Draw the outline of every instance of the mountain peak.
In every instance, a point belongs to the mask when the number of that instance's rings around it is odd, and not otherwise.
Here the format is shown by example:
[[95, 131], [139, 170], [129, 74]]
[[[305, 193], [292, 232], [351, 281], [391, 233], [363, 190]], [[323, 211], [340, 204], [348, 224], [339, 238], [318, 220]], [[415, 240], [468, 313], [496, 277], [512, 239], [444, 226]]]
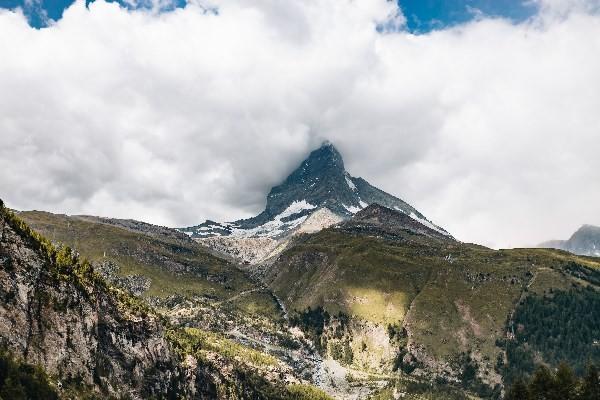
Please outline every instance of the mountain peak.
[[576, 231], [579, 232], [600, 232], [600, 227], [598, 226], [593, 225], [589, 224], [584, 224]]
[[308, 156], [282, 183], [272, 188], [268, 194], [265, 210], [255, 217], [224, 224], [209, 222], [193, 227], [182, 229], [196, 239], [217, 235], [275, 236], [284, 235], [295, 229], [312, 214], [319, 209], [327, 209], [340, 218], [346, 219], [373, 203], [377, 203], [392, 210], [398, 211], [443, 234], [448, 234], [444, 230], [434, 225], [408, 203], [373, 186], [361, 178], [352, 177], [345, 169], [342, 155], [330, 141], [324, 141], [320, 147], [312, 151]]
[[314, 153], [318, 153], [325, 154], [329, 155], [332, 159], [333, 160], [342, 159], [340, 152], [337, 149], [331, 141], [325, 140], [318, 149], [312, 151], [311, 154]]
[[327, 174], [329, 172], [343, 174], [345, 170], [343, 159], [339, 152], [331, 142], [326, 141], [317, 149], [312, 151], [309, 155], [293, 173], [288, 176], [288, 179], [302, 180], [312, 176], [319, 176]]
[[537, 247], [562, 249], [578, 255], [585, 255], [589, 256], [600, 257], [600, 227], [592, 225], [586, 224], [583, 225], [575, 232], [571, 236], [568, 240], [554, 240], [545, 242], [538, 245]]

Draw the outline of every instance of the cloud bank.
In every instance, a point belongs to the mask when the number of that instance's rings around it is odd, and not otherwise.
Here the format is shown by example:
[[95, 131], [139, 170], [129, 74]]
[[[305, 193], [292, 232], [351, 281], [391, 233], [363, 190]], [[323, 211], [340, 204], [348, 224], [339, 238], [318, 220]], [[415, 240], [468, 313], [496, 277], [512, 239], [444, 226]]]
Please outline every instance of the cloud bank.
[[88, 7], [80, 0], [66, 10], [62, 19], [43, 30], [33, 30], [19, 12], [0, 11], [0, 195], [10, 207], [133, 218], [170, 226], [190, 225], [206, 219], [231, 220], [255, 214], [263, 208], [267, 190], [287, 175], [322, 139], [332, 140], [343, 154], [349, 171], [408, 201], [459, 239], [497, 247], [530, 245], [546, 239], [564, 237], [584, 223], [600, 224], [600, 22], [598, 1], [540, 0], [540, 14], [521, 24], [483, 17], [464, 25], [416, 36], [403, 30], [404, 19], [395, 3], [382, 0], [226, 0], [192, 3], [168, 13], [127, 9], [99, 0]]

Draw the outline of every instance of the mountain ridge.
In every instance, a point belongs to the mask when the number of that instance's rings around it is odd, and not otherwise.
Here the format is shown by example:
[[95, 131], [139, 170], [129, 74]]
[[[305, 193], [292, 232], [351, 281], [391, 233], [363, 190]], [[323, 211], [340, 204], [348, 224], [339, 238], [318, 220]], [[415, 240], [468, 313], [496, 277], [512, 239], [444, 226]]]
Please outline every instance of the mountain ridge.
[[403, 213], [422, 224], [444, 235], [451, 236], [447, 231], [433, 223], [414, 207], [401, 199], [373, 186], [363, 178], [351, 176], [345, 169], [343, 157], [331, 142], [324, 142], [321, 147], [311, 152], [306, 159], [279, 184], [273, 187], [268, 193], [265, 209], [257, 216], [232, 222], [219, 222], [208, 220], [201, 224], [179, 229], [195, 240], [200, 240], [212, 237], [236, 237], [240, 238], [259, 237], [267, 237], [281, 239], [297, 231], [309, 216], [321, 209], [326, 209], [337, 216], [342, 220], [346, 220], [371, 204], [375, 203]]
[[583, 224], [578, 230], [573, 233], [569, 239], [565, 240], [552, 240], [540, 243], [536, 247], [543, 248], [553, 248], [570, 252], [579, 255], [598, 257], [600, 257], [600, 227], [589, 224]]

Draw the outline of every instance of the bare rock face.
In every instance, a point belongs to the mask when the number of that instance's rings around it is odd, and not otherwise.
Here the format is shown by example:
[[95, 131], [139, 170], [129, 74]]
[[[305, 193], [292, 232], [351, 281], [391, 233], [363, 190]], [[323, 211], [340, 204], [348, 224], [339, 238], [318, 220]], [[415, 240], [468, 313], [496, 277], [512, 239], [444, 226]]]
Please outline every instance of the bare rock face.
[[267, 263], [283, 252], [297, 235], [314, 233], [343, 221], [343, 218], [326, 208], [321, 208], [309, 215], [299, 224], [295, 228], [288, 231], [278, 237], [241, 237], [232, 235], [230, 236], [214, 236], [201, 239], [196, 239], [199, 243], [217, 253], [233, 259], [245, 264], [256, 265], [263, 263]]
[[113, 396], [128, 395], [132, 398], [165, 398], [181, 389], [182, 375], [175, 356], [165, 338], [162, 326], [155, 316], [143, 314], [135, 315], [119, 309], [119, 305], [111, 291], [105, 286], [84, 283], [68, 271], [63, 272], [51, 267], [52, 261], [27, 237], [21, 236], [2, 214], [0, 221], [0, 336], [5, 345], [28, 362], [41, 365], [50, 375], [60, 381], [77, 381], [98, 391]]
[[120, 267], [112, 261], [108, 260], [103, 262], [94, 263], [95, 270], [108, 282], [113, 285], [126, 290], [133, 295], [139, 297], [151, 287], [151, 279], [142, 275], [130, 275], [122, 276], [118, 274]]

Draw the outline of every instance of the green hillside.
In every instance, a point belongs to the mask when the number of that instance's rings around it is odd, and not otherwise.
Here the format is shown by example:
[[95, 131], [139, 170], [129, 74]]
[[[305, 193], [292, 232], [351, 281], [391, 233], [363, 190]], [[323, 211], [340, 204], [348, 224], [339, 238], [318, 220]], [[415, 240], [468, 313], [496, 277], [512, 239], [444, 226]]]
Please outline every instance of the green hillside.
[[[587, 296], [579, 302], [585, 305], [595, 318], [577, 319], [578, 323], [589, 324], [589, 331], [597, 326], [600, 309], [593, 309], [591, 301], [598, 298], [598, 275], [600, 260], [553, 250], [535, 249], [494, 250], [475, 245], [418, 234], [400, 226], [393, 229], [373, 221], [350, 222], [302, 238], [285, 252], [271, 268], [268, 279], [271, 288], [295, 313], [298, 324], [306, 330], [317, 320], [318, 329], [310, 330], [320, 334], [322, 348], [353, 367], [382, 372], [397, 370], [452, 382], [484, 395], [491, 396], [498, 392], [493, 390], [511, 370], [508, 366], [517, 360], [506, 357], [508, 347], [522, 347], [519, 336], [512, 338], [510, 328], [523, 314], [523, 310], [532, 306], [531, 299], [550, 298], [560, 292], [572, 296], [571, 289], [580, 291], [587, 287]], [[558, 363], [558, 356], [544, 351], [544, 345], [537, 344], [531, 351], [538, 363]], [[324, 318], [317, 319], [309, 316], [322, 307]], [[377, 332], [387, 331], [387, 343]], [[555, 307], [565, 306], [569, 302], [561, 300]], [[591, 361], [600, 362], [598, 356]]]
[[151, 282], [149, 288], [142, 296], [151, 299], [166, 300], [170, 296], [180, 300], [184, 298], [200, 300], [204, 304], [218, 303], [235, 297], [239, 307], [271, 316], [277, 313], [278, 308], [271, 295], [265, 292], [253, 292], [252, 296], [236, 298], [239, 294], [255, 289], [257, 284], [234, 264], [216, 257], [196, 243], [175, 231], [172, 236], [163, 233], [168, 229], [145, 224], [145, 232], [138, 231], [139, 222], [128, 230], [125, 221], [108, 219], [109, 223], [97, 218], [60, 215], [37, 211], [28, 211], [18, 213], [32, 228], [58, 245], [65, 245], [73, 248], [86, 258], [96, 265], [111, 262], [118, 266], [117, 274], [124, 276], [138, 276], [149, 278]]

